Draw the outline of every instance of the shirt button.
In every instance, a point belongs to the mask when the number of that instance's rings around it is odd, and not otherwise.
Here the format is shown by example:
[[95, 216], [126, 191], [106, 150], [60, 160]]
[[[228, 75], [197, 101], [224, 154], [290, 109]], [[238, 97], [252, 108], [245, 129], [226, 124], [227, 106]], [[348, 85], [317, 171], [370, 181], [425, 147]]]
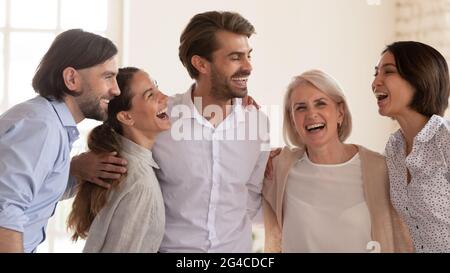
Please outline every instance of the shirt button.
[[422, 244], [421, 249], [424, 249], [424, 246]]
[[406, 207], [405, 208], [408, 212], [408, 207]]
[[420, 226], [416, 225], [416, 229], [419, 229], [419, 227]]

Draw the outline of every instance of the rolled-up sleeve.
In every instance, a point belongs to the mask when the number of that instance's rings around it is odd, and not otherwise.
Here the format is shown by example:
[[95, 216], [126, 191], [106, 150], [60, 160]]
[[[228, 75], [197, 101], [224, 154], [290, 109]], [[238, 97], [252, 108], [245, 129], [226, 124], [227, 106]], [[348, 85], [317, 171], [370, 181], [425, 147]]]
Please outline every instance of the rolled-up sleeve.
[[29, 220], [25, 212], [29, 207], [52, 168], [56, 157], [55, 151], [58, 151], [51, 145], [57, 145], [57, 132], [52, 131], [45, 120], [41, 120], [25, 119], [10, 121], [4, 118], [0, 124], [0, 227], [6, 228], [20, 232], [24, 232], [24, 226]]

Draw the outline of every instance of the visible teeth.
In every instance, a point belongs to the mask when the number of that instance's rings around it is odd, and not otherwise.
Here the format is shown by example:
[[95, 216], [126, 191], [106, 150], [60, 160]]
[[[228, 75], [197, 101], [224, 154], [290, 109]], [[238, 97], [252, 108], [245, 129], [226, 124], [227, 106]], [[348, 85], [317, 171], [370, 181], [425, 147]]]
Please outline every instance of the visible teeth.
[[157, 115], [160, 115], [167, 112], [168, 108], [167, 107], [163, 109], [158, 112], [157, 111]]
[[232, 78], [232, 80], [242, 81], [246, 81], [249, 79], [246, 77], [238, 77], [240, 78], [235, 77], [237, 78]]
[[374, 92], [375, 97], [378, 99], [383, 99], [389, 96], [388, 95], [388, 94], [384, 92], [380, 92], [376, 91], [378, 92]]
[[309, 130], [317, 129], [318, 128], [323, 127], [326, 125], [323, 123], [317, 123], [319, 124], [315, 124], [307, 126], [306, 129]]
[[110, 100], [104, 99], [102, 99], [104, 103], [105, 102], [107, 104], [109, 104]]

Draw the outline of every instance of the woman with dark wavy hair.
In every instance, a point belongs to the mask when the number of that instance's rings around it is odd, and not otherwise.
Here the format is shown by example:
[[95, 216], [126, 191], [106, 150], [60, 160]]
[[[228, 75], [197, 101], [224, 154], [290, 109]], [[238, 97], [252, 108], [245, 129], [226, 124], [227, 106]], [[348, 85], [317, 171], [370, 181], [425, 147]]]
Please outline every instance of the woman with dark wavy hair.
[[120, 69], [117, 78], [118, 85], [121, 91], [120, 95], [109, 102], [107, 120], [101, 125], [93, 129], [88, 138], [88, 146], [91, 151], [98, 154], [114, 152], [128, 161], [128, 172], [119, 179], [109, 181], [112, 186], [108, 189], [81, 180], [68, 221], [68, 227], [74, 231], [72, 238], [75, 242], [78, 238], [87, 239], [83, 252], [157, 252], [164, 234], [165, 218], [164, 205], [160, 188], [153, 169], [159, 167], [153, 159], [151, 149], [157, 135], [161, 132], [170, 129], [169, 117], [166, 113], [167, 105], [167, 96], [162, 93], [147, 73], [137, 68], [129, 67]]

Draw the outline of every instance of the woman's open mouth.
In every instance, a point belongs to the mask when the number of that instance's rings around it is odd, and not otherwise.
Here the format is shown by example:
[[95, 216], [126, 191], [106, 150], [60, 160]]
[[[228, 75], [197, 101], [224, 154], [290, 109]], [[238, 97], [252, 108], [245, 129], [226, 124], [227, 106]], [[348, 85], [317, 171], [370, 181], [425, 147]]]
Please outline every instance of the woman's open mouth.
[[305, 129], [309, 132], [317, 132], [325, 128], [326, 125], [323, 123], [315, 123], [317, 124], [313, 124], [305, 126]]
[[168, 117], [167, 112], [168, 108], [166, 106], [165, 108], [160, 110], [160, 111], [157, 112], [156, 116], [161, 119], [165, 120], [169, 119], [169, 115]]
[[378, 102], [381, 102], [388, 98], [390, 96], [387, 93], [383, 92], [376, 91], [375, 93], [374, 91], [374, 94]]

